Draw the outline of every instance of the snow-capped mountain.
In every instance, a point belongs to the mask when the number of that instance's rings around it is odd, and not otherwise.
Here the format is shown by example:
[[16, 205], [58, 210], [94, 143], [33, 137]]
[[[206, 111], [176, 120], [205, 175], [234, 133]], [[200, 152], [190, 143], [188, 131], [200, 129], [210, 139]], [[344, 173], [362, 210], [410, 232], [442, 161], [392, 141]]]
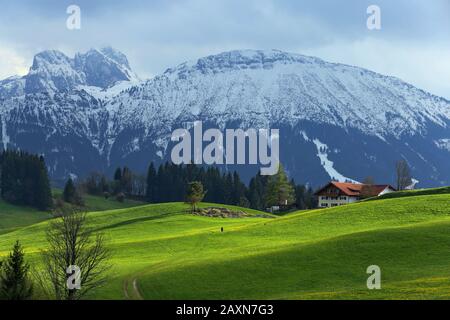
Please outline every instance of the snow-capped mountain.
[[28, 74], [23, 77], [10, 77], [0, 82], [0, 98], [7, 99], [7, 98], [20, 96], [26, 94], [31, 94], [46, 93], [52, 95], [59, 92], [69, 92], [77, 89], [94, 87], [105, 90], [113, 86], [118, 82], [123, 81], [134, 81], [138, 80], [137, 76], [131, 71], [128, 61], [125, 55], [111, 48], [103, 48], [99, 50], [92, 49], [84, 54], [77, 53], [74, 58], [70, 58], [61, 52], [54, 50], [50, 50], [39, 53], [34, 57], [33, 62]]
[[[356, 67], [326, 62], [321, 59], [277, 51], [231, 51], [181, 64], [150, 80], [140, 81], [131, 70], [126, 57], [117, 51], [110, 48], [75, 55], [72, 59], [57, 51], [47, 51], [36, 55], [28, 76], [4, 79], [0, 84], [0, 109], [3, 147], [17, 147], [44, 154], [54, 178], [63, 178], [71, 174], [82, 175], [92, 170], [110, 170], [119, 165], [126, 165], [143, 172], [150, 161], [169, 161], [171, 146], [170, 137], [173, 130], [187, 126], [195, 120], [202, 120], [205, 126], [223, 128], [280, 128], [281, 160], [291, 175], [298, 181], [319, 185], [331, 178], [361, 180], [369, 174], [381, 183], [391, 183], [394, 179], [394, 163], [400, 159], [406, 159], [412, 168], [413, 176], [424, 186], [450, 184], [450, 152], [448, 146], [450, 135], [450, 102], [419, 89], [396, 78], [389, 77]], [[246, 177], [256, 173], [257, 167], [237, 166], [228, 169], [237, 169]]]

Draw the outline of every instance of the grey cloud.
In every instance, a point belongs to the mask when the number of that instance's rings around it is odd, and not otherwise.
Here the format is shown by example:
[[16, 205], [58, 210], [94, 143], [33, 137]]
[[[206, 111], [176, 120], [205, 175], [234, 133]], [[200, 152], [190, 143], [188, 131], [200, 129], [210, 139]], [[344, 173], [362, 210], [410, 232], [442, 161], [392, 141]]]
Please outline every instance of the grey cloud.
[[[20, 2], [10, 1], [4, 4], [0, 13], [0, 46], [9, 47], [31, 63], [32, 56], [39, 51], [50, 48], [62, 50], [69, 54], [107, 45], [113, 46], [127, 54], [136, 72], [144, 76], [160, 73], [166, 68], [190, 59], [231, 49], [253, 48], [258, 49], [277, 49], [299, 52], [322, 52], [322, 48], [342, 48], [343, 44], [350, 44], [375, 39], [390, 43], [397, 51], [404, 48], [421, 50], [425, 47], [435, 48], [447, 47], [450, 42], [450, 2], [446, 0], [425, 1], [417, 0], [351, 0], [343, 1], [321, 0], [310, 1], [302, 0], [159, 0], [153, 1], [133, 0], [129, 1], [85, 0], [58, 1], [42, 0], [26, 0]], [[69, 4], [78, 4], [82, 11], [82, 30], [70, 31], [65, 28], [66, 9]], [[366, 8], [372, 4], [380, 5], [382, 12], [382, 31], [372, 32], [366, 29]], [[400, 72], [405, 79], [414, 83], [415, 74], [408, 78], [408, 72]], [[367, 67], [371, 67], [370, 54], [363, 64]], [[342, 57], [342, 50], [336, 53], [336, 58]], [[354, 61], [360, 63], [361, 58]]]

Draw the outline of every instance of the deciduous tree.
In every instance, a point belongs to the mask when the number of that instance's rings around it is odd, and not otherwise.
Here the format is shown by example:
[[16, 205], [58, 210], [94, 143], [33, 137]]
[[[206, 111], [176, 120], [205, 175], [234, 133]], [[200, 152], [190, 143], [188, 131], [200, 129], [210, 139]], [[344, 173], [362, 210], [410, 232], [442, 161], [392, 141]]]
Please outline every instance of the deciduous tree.
[[196, 207], [197, 204], [202, 201], [206, 193], [203, 189], [203, 186], [201, 182], [197, 181], [193, 181], [188, 184], [186, 199], [186, 202], [190, 204], [191, 206], [191, 212], [195, 212], [197, 208]]
[[396, 168], [397, 186], [397, 190], [403, 190], [407, 187], [412, 184], [412, 181], [409, 167], [406, 161], [404, 160], [399, 160], [396, 164]]
[[[93, 229], [88, 227], [85, 213], [73, 211], [71, 212], [63, 212], [60, 217], [50, 222], [47, 232], [47, 239], [48, 245], [46, 250], [42, 252], [42, 258], [44, 267], [44, 271], [38, 274], [37, 279], [43, 291], [51, 297], [61, 300], [76, 300], [84, 297], [94, 289], [104, 284], [108, 276], [110, 251], [106, 248], [104, 239], [101, 233], [94, 233]], [[68, 268], [76, 266], [80, 271], [80, 288], [72, 288], [67, 284], [72, 274], [68, 273]]]

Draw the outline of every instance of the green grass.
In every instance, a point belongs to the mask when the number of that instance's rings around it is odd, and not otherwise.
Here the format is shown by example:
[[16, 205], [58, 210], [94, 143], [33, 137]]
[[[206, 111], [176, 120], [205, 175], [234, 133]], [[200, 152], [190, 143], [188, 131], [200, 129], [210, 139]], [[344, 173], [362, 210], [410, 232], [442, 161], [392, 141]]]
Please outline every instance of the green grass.
[[[255, 217], [238, 219], [210, 218], [186, 214], [186, 205], [179, 203], [148, 205], [131, 208], [89, 213], [90, 225], [104, 233], [113, 254], [110, 279], [106, 285], [92, 294], [91, 298], [112, 299], [138, 298], [153, 299], [405, 299], [450, 299], [450, 194], [434, 194], [364, 202], [333, 208], [298, 212], [272, 219]], [[0, 255], [6, 255], [15, 240], [20, 239], [26, 248], [27, 258], [32, 264], [37, 264], [39, 252], [46, 244], [44, 234], [48, 222], [43, 221], [0, 236]], [[376, 264], [382, 268], [382, 290], [368, 290], [366, 286], [366, 267]], [[139, 293], [132, 288], [136, 280]], [[241, 209], [253, 214], [258, 211]]]
[[10, 232], [25, 226], [34, 224], [47, 219], [50, 218], [50, 214], [33, 208], [12, 205], [4, 201], [0, 200], [0, 234]]
[[390, 199], [402, 197], [417, 196], [424, 195], [445, 194], [450, 194], [450, 187], [441, 187], [439, 188], [431, 188], [425, 189], [409, 190], [399, 191], [385, 194], [379, 197], [375, 197], [367, 199], [365, 200], [369, 201], [371, 200]]
[[[123, 203], [116, 200], [114, 196], [112, 196], [107, 199], [101, 196], [96, 196], [84, 194], [82, 197], [84, 201], [84, 205], [82, 209], [88, 211], [102, 211], [118, 209], [127, 208], [138, 206], [144, 204], [144, 202], [129, 199], [125, 199]], [[58, 189], [53, 189], [52, 192], [54, 198], [62, 198], [62, 190]]]
[[[51, 210], [46, 211], [42, 211], [29, 207], [19, 206], [10, 204], [0, 199], [0, 234], [6, 233], [52, 218]], [[85, 204], [82, 209], [89, 212], [98, 211], [102, 211], [127, 208], [143, 205], [143, 202], [127, 199], [123, 202], [119, 202], [112, 198], [106, 199], [102, 197], [88, 195], [84, 195], [83, 197]], [[54, 198], [61, 198], [62, 191], [55, 188], [52, 192]], [[71, 206], [66, 203], [66, 207]]]

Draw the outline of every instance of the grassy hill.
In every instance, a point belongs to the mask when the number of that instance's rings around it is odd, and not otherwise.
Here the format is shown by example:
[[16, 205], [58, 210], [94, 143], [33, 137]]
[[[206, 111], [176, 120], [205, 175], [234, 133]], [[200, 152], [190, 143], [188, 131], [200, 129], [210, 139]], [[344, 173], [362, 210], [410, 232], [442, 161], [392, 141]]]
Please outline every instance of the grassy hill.
[[[83, 195], [84, 205], [83, 210], [90, 211], [102, 211], [118, 209], [127, 208], [138, 206], [144, 204], [143, 202], [130, 199], [126, 199], [122, 202], [117, 201], [113, 196], [107, 199], [100, 196], [95, 196], [87, 194]], [[54, 189], [52, 192], [54, 199], [62, 198], [62, 190], [58, 189]]]
[[15, 206], [0, 200], [0, 234], [10, 232], [22, 227], [40, 222], [50, 218], [51, 217], [49, 213], [40, 211], [36, 209], [28, 207]]
[[414, 190], [406, 190], [389, 193], [383, 195], [379, 197], [375, 197], [367, 199], [366, 198], [367, 201], [374, 200], [390, 199], [403, 197], [416, 196], [425, 195], [446, 194], [450, 194], [450, 187], [441, 187], [439, 188], [418, 189]]
[[[196, 216], [185, 213], [187, 208], [183, 203], [159, 204], [89, 213], [90, 222], [93, 227], [104, 233], [113, 252], [111, 278], [107, 285], [95, 292], [92, 298], [120, 299], [264, 299], [340, 299], [344, 298], [359, 299], [410, 299], [421, 298], [450, 299], [450, 194], [436, 194], [369, 201], [333, 208], [299, 212], [272, 219], [256, 217], [227, 219]], [[47, 222], [43, 221], [0, 235], [0, 255], [5, 255], [17, 238], [25, 245], [28, 260], [33, 264], [38, 263], [38, 252], [46, 245], [44, 234]], [[375, 264], [382, 268], [382, 290], [368, 290], [366, 268]], [[259, 212], [241, 208], [253, 215]]]
[[[29, 207], [12, 205], [0, 199], [0, 234], [7, 233], [18, 229], [19, 228], [34, 224], [51, 218], [52, 216], [50, 212], [42, 211]], [[83, 198], [85, 202], [84, 207], [81, 209], [89, 212], [94, 211], [101, 211], [124, 208], [128, 208], [143, 205], [143, 203], [138, 201], [127, 199], [123, 202], [119, 202], [113, 198], [106, 199], [102, 197], [98, 197], [89, 195], [84, 195]], [[62, 191], [58, 189], [54, 189], [52, 192], [55, 199], [62, 197]]]

